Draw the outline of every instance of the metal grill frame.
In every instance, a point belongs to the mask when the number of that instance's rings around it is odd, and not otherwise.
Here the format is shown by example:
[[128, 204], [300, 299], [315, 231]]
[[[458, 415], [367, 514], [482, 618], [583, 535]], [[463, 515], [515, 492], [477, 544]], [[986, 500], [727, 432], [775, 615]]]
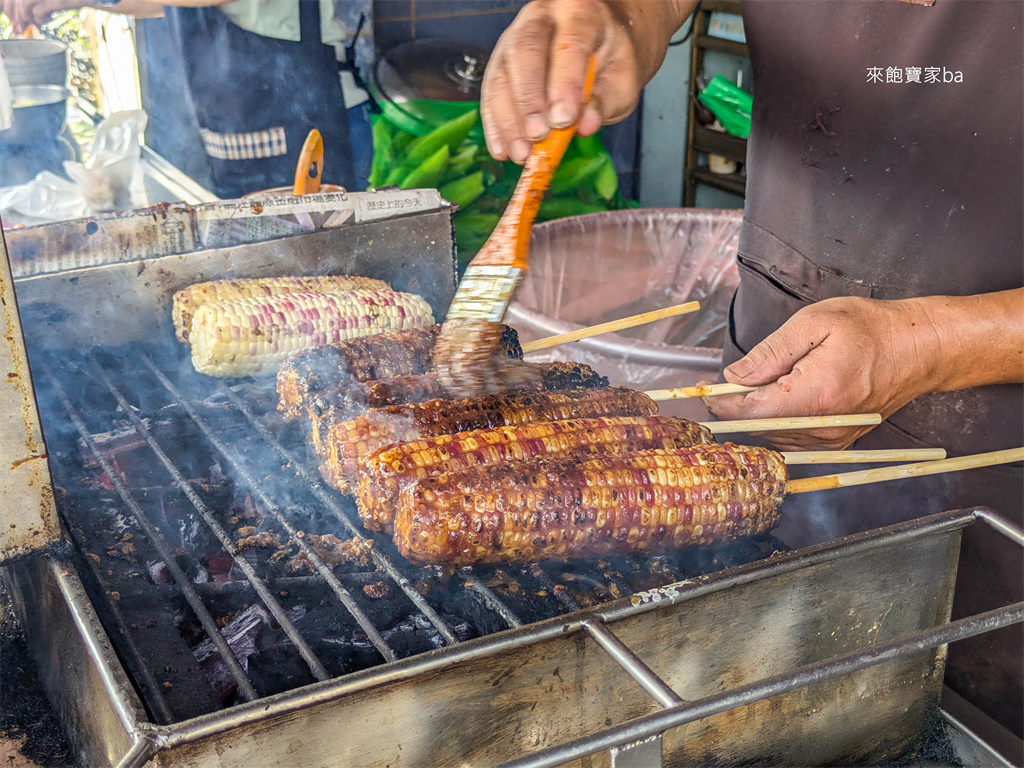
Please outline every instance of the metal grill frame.
[[[551, 766], [606, 751], [611, 765], [636, 764], [640, 756], [652, 766], [660, 760], [665, 735], [693, 722], [872, 667], [915, 659], [927, 650], [938, 649], [926, 657], [941, 667], [941, 645], [1024, 620], [1024, 603], [948, 624], [941, 616], [939, 624], [874, 647], [836, 655], [774, 677], [752, 681], [694, 701], [686, 701], [644, 661], [644, 653], [622, 641], [615, 629], [645, 614], [663, 615], [688, 603], [890, 547], [911, 546], [932, 536], [958, 537], [960, 529], [979, 520], [1024, 546], [1023, 533], [987, 510], [975, 509], [941, 514], [785, 554], [777, 558], [683, 582], [590, 609], [526, 626], [480, 581], [466, 578], [467, 590], [510, 626], [506, 631], [464, 643], [452, 642], [442, 649], [273, 696], [254, 699], [227, 710], [166, 726], [150, 721], [73, 567], [59, 550], [45, 557], [25, 558], [0, 570], [16, 600], [16, 608], [44, 676], [44, 683], [84, 764], [99, 766], [205, 765], [202, 754], [230, 752], [232, 740], [277, 728], [277, 733], [302, 734], [285, 726], [325, 708], [343, 718], [351, 698], [382, 695], [394, 687], [428, 680], [546, 646], [594, 644], [602, 669], [618, 669], [634, 684], [636, 701], [658, 708], [579, 737], [538, 743], [538, 749], [509, 757], [504, 766]], [[172, 569], [175, 584], [223, 654], [227, 642], [202, 614], [202, 597], [211, 586], [194, 585]], [[311, 549], [298, 544], [357, 624], [363, 624], [342, 580], [326, 578], [329, 572]], [[131, 282], [127, 267], [117, 267], [115, 281], [99, 271], [88, 285], [104, 290]], [[300, 539], [272, 504], [263, 510], [298, 543]], [[302, 653], [315, 677], [327, 677], [311, 648]], [[386, 223], [362, 228], [361, 242], [392, 226]], [[27, 294], [35, 299], [55, 295], [38, 281]], [[244, 698], [249, 698], [242, 669], [231, 670]], [[394, 655], [379, 636], [372, 641], [385, 660]], [[135, 680], [143, 689], [160, 689], [155, 680]], [[358, 529], [339, 507], [341, 525]], [[558, 594], [567, 608], [577, 609], [569, 595]], [[131, 419], [145, 440], [148, 435], [144, 423]], [[114, 486], [129, 507], [130, 491]], [[89, 439], [79, 416], [76, 426], [88, 445]], [[188, 263], [183, 262], [179, 275], [186, 280]], [[77, 274], [58, 278], [78, 284]], [[397, 574], [398, 586], [415, 601]], [[167, 283], [159, 288], [164, 293], [176, 287]], [[319, 237], [324, 243], [342, 233]], [[135, 519], [145, 528], [145, 514]], [[249, 578], [257, 592], [259, 579]], [[113, 482], [117, 475], [104, 466]]]
[[[650, 611], [666, 610], [679, 602], [808, 567], [828, 560], [940, 531], [953, 532], [978, 519], [1024, 547], [1023, 533], [986, 510], [948, 513], [856, 537], [857, 541], [826, 545], [669, 586], [591, 610], [579, 610], [562, 617], [525, 626], [516, 613], [466, 568], [459, 575], [466, 593], [504, 620], [509, 629], [462, 644], [385, 553], [373, 550], [375, 563], [439, 631], [448, 646], [440, 651], [400, 660], [356, 603], [346, 587], [320, 559], [232, 448], [223, 442], [194, 405], [147, 354], [140, 357], [141, 365], [159, 382], [170, 401], [180, 407], [255, 500], [262, 517], [303, 552], [354, 622], [365, 632], [382, 657], [383, 665], [334, 679], [288, 617], [287, 612], [239, 552], [233, 540], [166, 453], [106, 369], [94, 357], [74, 374], [92, 378], [103, 385], [119, 408], [108, 416], [126, 417], [228, 553], [307, 664], [318, 683], [275, 696], [259, 697], [211, 616], [198, 589], [175, 562], [157, 530], [91, 436], [83, 417], [52, 370], [43, 371], [72, 424], [114, 486], [117, 494], [170, 570], [174, 583], [223, 658], [246, 704], [175, 724], [158, 682], [146, 673], [137, 681], [162, 725], [148, 720], [117, 662], [103, 652], [105, 636], [85, 644], [102, 652], [94, 660], [130, 748], [113, 760], [102, 760], [89, 745], [89, 765], [139, 766], [237, 731], [332, 701], [339, 703], [350, 695], [401, 680], [410, 681], [458, 666], [555, 640], [573, 642], [587, 637], [660, 708], [578, 738], [544, 746], [533, 753], [510, 756], [503, 768], [539, 768], [558, 765], [606, 751], [610, 765], [660, 765], [665, 732], [740, 707], [887, 662], [904, 659], [966, 637], [1024, 621], [1024, 603], [920, 631], [871, 648], [859, 649], [693, 701], [686, 701], [642, 659], [642, 654], [622, 641], [613, 629], [617, 623]], [[347, 534], [364, 538], [363, 532], [317, 475], [271, 433], [242, 397], [223, 382], [214, 387], [281, 461], [295, 469], [299, 478]], [[64, 569], [58, 583], [76, 614], [90, 614], [92, 605], [78, 605], [74, 576]], [[115, 617], [130, 653], [134, 652], [123, 618]], [[78, 631], [103, 632], [97, 623], [78, 621]], [[567, 594], [562, 603], [569, 609], [577, 608]]]
[[166, 727], [150, 723], [74, 571], [54, 557], [23, 560], [6, 569], [5, 576], [20, 599], [17, 608], [31, 640], [47, 635], [48, 641], [31, 645], [52, 657], [42, 668], [64, 670], [59, 676], [44, 680], [87, 765], [128, 767], [177, 764], [177, 752], [235, 738], [273, 722], [292, 719], [313, 708], [336, 706], [342, 718], [347, 697], [402, 682], [409, 682], [550, 641], [571, 642], [585, 634], [663, 708], [580, 738], [511, 758], [502, 768], [560, 765], [585, 755], [609, 752], [610, 765], [628, 765], [624, 757], [637, 747], [650, 759], [659, 754], [663, 733], [708, 716], [868, 667], [900, 659], [993, 629], [1024, 621], [1024, 603], [946, 624], [871, 648], [833, 657], [808, 667], [732, 689], [698, 701], [685, 702], [614, 635], [614, 624], [649, 612], [664, 611], [707, 594], [728, 590], [844, 557], [937, 534], [956, 534], [965, 526], [980, 520], [1024, 547], [1024, 533], [984, 508], [943, 513], [829, 544], [789, 553], [765, 562], [720, 572], [594, 609], [508, 631], [267, 698]]
[[[118, 408], [101, 409], [101, 427], [125, 416], [174, 484], [238, 568], [265, 608], [274, 617], [317, 681], [332, 679], [326, 667], [291, 620], [283, 606], [238, 549], [235, 542], [158, 441], [122, 389], [133, 390], [131, 381], [118, 386], [94, 353], [82, 363], [64, 361], [63, 375], [100, 382]], [[314, 567], [316, 579], [322, 580], [379, 653], [383, 664], [399, 658], [343, 584], [306, 541], [304, 532], [297, 530], [233, 447], [226, 444], [181, 389], [147, 353], [137, 359], [159, 384], [171, 404], [181, 408], [223, 462], [238, 485], [255, 498], [260, 517], [271, 523], [287, 544], [298, 548]], [[59, 374], [48, 364], [41, 364], [45, 380], [85, 446], [113, 485], [113, 490], [168, 569], [178, 591], [193, 612], [234, 679], [244, 702], [260, 698], [208, 609], [199, 590], [179, 566], [161, 534], [94, 439], [83, 414], [66, 393]], [[339, 502], [338, 493], [326, 487], [318, 472], [280, 442], [245, 400], [224, 382], [215, 382], [209, 388], [230, 403], [251, 430], [273, 452], [282, 466], [287, 466], [347, 536], [367, 541], [368, 535]], [[176, 722], [162, 689], [136, 647], [115, 599], [103, 607], [110, 613], [121, 642], [136, 662], [131, 665], [159, 724]], [[447, 624], [389, 557], [374, 547], [369, 553], [378, 571], [409, 599], [449, 647], [460, 642]], [[525, 622], [510, 605], [497, 596], [471, 568], [463, 567], [453, 581], [482, 608], [496, 615], [508, 629], [521, 628]], [[590, 621], [587, 631], [606, 648], [639, 669], [645, 668], [627, 649], [617, 648], [615, 638]], [[566, 590], [557, 590], [547, 573], [538, 567], [531, 575], [569, 611], [578, 611], [581, 607]], [[661, 687], [662, 703], [672, 697], [649, 670], [644, 677], [649, 692]], [[86, 543], [70, 520], [73, 539], [81, 552], [87, 552]], [[103, 585], [105, 580], [89, 557], [82, 560], [93, 572], [96, 584]], [[620, 594], [631, 594], [633, 590], [609, 578]]]

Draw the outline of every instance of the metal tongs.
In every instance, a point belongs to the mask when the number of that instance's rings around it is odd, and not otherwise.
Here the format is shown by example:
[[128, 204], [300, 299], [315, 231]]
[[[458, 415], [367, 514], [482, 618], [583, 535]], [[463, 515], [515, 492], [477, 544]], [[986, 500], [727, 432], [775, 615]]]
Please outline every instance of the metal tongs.
[[[502, 320], [511, 298], [527, 266], [531, 231], [544, 193], [576, 130], [575, 126], [563, 129], [554, 129], [533, 147], [510, 201], [497, 226], [468, 267], [450, 306], [434, 350], [434, 367], [443, 386], [454, 396], [471, 396], [499, 392], [523, 383], [516, 378], [518, 374], [497, 353], [501, 332], [497, 324]], [[595, 58], [591, 57], [584, 85], [583, 103], [591, 97], [596, 70]]]

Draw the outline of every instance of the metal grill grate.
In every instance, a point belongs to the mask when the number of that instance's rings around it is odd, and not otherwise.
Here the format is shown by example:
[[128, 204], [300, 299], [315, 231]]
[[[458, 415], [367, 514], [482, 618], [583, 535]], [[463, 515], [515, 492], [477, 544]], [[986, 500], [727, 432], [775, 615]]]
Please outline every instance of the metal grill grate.
[[[91, 575], [91, 591], [153, 718], [165, 724], [211, 710], [211, 696], [169, 695], [173, 687], [140, 637], [140, 615], [147, 626], [148, 594], [159, 604], [183, 600], [192, 616], [200, 629], [187, 645], [209, 640], [230, 676], [233, 693], [219, 702], [224, 706], [411, 655], [414, 643], [389, 640], [386, 635], [412, 620], [414, 633], [426, 627], [434, 646], [458, 644], [461, 636], [476, 636], [512, 628], [692, 576], [764, 557], [782, 546], [770, 536], [675, 557], [595, 563], [476, 568], [450, 572], [407, 564], [385, 537], [365, 531], [357, 522], [352, 501], [323, 485], [298, 429], [278, 424], [271, 385], [260, 383], [225, 384], [196, 375], [187, 363], [156, 349], [122, 356], [107, 350], [44, 364], [43, 402], [50, 389], [59, 409], [44, 409], [48, 442], [60, 446], [53, 457], [61, 488], [61, 511]], [[130, 595], [115, 589], [125, 581], [118, 558], [96, 555], [102, 521], [71, 503], [82, 488], [86, 461], [72, 442], [86, 447], [102, 483], [106, 483], [170, 575], [173, 586], [142, 577]], [[267, 561], [240, 547], [230, 529], [231, 509], [215, 503], [185, 467], [199, 453], [210, 454], [231, 478], [233, 491], [250, 495], [263, 528], [306, 559], [313, 572], [307, 577], [275, 573]], [[270, 688], [252, 681], [252, 653], [239, 653], [225, 634], [226, 609], [251, 596], [266, 610], [279, 637], [277, 650], [299, 655], [309, 675]], [[302, 614], [282, 596], [297, 593], [314, 595], [309, 604], [332, 599], [330, 613], [340, 618], [353, 636], [363, 635], [374, 656], [347, 667], [325, 657], [323, 638], [309, 639], [300, 626]], [[173, 542], [166, 512], [146, 511], [152, 483], [161, 488], [162, 510], [168, 497], [187, 508], [192, 540], [205, 538], [230, 560], [230, 582], [202, 581], [204, 547]], [[370, 542], [371, 571], [336, 572], [308, 541], [311, 530]], [[138, 467], [120, 467], [118, 454], [98, 443], [95, 435], [132, 432]], [[390, 586], [385, 620], [354, 593], [383, 580]], [[67, 414], [75, 432], [60, 435], [59, 410]], [[127, 565], [138, 576], [144, 556]], [[203, 680], [185, 680], [190, 688], [202, 688]], [[166, 421], [170, 423], [170, 435], [158, 434]], [[141, 483], [129, 477], [140, 473], [147, 478]], [[179, 669], [178, 685], [189, 674]]]

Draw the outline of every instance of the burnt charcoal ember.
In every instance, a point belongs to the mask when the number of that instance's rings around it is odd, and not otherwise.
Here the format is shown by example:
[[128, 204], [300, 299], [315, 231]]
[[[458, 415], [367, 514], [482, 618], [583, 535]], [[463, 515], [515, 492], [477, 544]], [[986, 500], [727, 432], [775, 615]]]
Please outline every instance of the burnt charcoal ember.
[[[255, 572], [258, 578], [266, 578], [270, 576], [270, 569], [267, 563], [267, 559], [263, 553], [267, 549], [253, 549], [252, 548], [242, 550], [238, 553], [237, 558], [246, 562]], [[232, 564], [228, 574], [228, 581], [242, 581], [248, 578], [236, 559]]]
[[[98, 451], [109, 461], [119, 453], [133, 451], [146, 447], [146, 442], [130, 422], [125, 425], [109, 431], [91, 434], [91, 438]], [[92, 450], [88, 447], [84, 439], [79, 438], [77, 442], [81, 456], [82, 466], [90, 468], [99, 466], [99, 462]], [[152, 419], [148, 418], [141, 419], [148, 429], [153, 430]], [[162, 421], [160, 426], [165, 428], [169, 426], [169, 421]]]
[[[383, 638], [399, 657], [405, 657], [444, 647], [445, 641], [427, 618], [421, 614], [416, 613], [381, 633]], [[469, 640], [478, 634], [466, 620], [450, 615], [443, 615], [442, 619], [455, 636], [461, 641]]]
[[259, 696], [267, 696], [286, 691], [315, 682], [315, 678], [308, 667], [291, 644], [287, 642], [269, 644], [265, 647], [261, 648], [249, 658], [248, 676]]
[[[354, 628], [348, 617], [333, 604], [325, 602], [293, 619], [294, 626], [332, 676], [340, 676], [364, 667], [373, 666], [381, 662], [380, 656], [372, 647], [364, 654], [354, 641]], [[313, 682], [314, 678], [305, 662], [282, 630], [272, 634], [263, 632], [258, 636], [256, 649], [249, 657], [248, 673], [252, 684], [261, 695], [269, 695]]]
[[[48, 703], [39, 680], [37, 668], [29, 653], [22, 630], [13, 613], [11, 600], [0, 582], [0, 667], [3, 671], [0, 689], [0, 736], [21, 742], [19, 750], [22, 756], [36, 764], [60, 768], [73, 766], [71, 751], [56, 715]], [[10, 755], [11, 765], [28, 764], [18, 762], [15, 756]]]
[[[247, 660], [256, 650], [257, 639], [262, 630], [270, 625], [270, 615], [262, 606], [254, 605], [236, 615], [221, 631], [227, 643], [244, 669], [247, 665]], [[211, 639], [207, 639], [192, 649], [193, 654], [211, 685], [223, 704], [228, 703], [237, 688], [237, 684], [226, 663]]]
[[937, 708], [931, 715], [927, 727], [923, 729], [921, 739], [903, 754], [893, 759], [876, 764], [876, 768], [922, 768], [938, 766], [961, 768], [964, 764], [957, 755], [947, 725]]
[[166, 563], [161, 560], [149, 563], [147, 569], [151, 579], [155, 584], [169, 584], [173, 583], [173, 577], [171, 572]]
[[[480, 635], [484, 635], [508, 629], [508, 623], [485, 602], [482, 596], [456, 575], [452, 582], [450, 590], [441, 597], [442, 610], [446, 613], [465, 617]], [[497, 595], [517, 616], [531, 615], [535, 612], [522, 600], [509, 593]]]

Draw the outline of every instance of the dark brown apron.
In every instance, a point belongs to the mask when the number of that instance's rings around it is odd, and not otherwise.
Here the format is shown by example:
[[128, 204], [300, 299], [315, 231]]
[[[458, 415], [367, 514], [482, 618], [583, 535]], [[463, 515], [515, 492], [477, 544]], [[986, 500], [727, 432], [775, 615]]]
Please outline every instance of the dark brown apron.
[[[849, 295], [887, 299], [927, 295], [971, 295], [1024, 286], [1024, 113], [1022, 65], [1024, 2], [939, 0], [931, 7], [892, 0], [745, 0], [743, 13], [751, 57], [755, 93], [747, 167], [747, 200], [739, 253], [741, 283], [733, 302], [725, 365], [739, 358], [801, 308], [824, 298]], [[1002, 467], [789, 498], [780, 534], [791, 544], [860, 531], [948, 509], [987, 505], [1021, 525], [1024, 502], [1024, 477], [1020, 467]], [[1024, 396], [1021, 386], [993, 386], [919, 397], [857, 443], [858, 448], [940, 446], [954, 456], [1024, 445]], [[946, 683], [1019, 735], [1022, 729], [1022, 631], [1019, 625], [951, 646]], [[964, 537], [954, 612], [959, 617], [1024, 599], [1021, 552], [975, 523]]]

